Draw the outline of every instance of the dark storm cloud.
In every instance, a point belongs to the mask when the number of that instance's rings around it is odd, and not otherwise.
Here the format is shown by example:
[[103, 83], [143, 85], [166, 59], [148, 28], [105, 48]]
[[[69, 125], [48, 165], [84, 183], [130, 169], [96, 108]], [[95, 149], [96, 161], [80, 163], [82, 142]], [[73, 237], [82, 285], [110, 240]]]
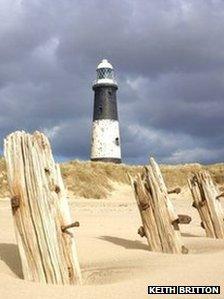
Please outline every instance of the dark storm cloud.
[[0, 7], [0, 104], [0, 139], [15, 129], [24, 129], [30, 131], [37, 129], [43, 130], [51, 138], [55, 154], [61, 159], [79, 158], [88, 159], [89, 155], [91, 122], [92, 118], [93, 93], [91, 89], [97, 63], [105, 57], [111, 61], [115, 68], [119, 83], [118, 99], [121, 128], [122, 149], [124, 160], [133, 163], [146, 163], [149, 154], [154, 155], [159, 161], [172, 163], [193, 161], [208, 162], [223, 161], [224, 155], [224, 83], [224, 1], [201, 0], [195, 1], [185, 0], [126, 1], [110, 0], [106, 1], [96, 0], [81, 1], [61, 0], [57, 1], [49, 0], [0, 0]]

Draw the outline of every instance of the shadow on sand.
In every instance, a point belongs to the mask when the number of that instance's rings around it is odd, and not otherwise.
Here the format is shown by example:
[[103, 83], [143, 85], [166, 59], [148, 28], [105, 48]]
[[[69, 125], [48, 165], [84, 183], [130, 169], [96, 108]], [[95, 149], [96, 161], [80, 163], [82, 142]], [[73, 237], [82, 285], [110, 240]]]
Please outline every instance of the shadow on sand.
[[122, 238], [117, 237], [105, 236], [100, 236], [99, 239], [107, 241], [123, 247], [127, 249], [136, 249], [145, 250], [149, 251], [149, 247], [141, 242], [141, 241], [136, 240], [134, 241]]
[[196, 235], [188, 233], [181, 233], [181, 236], [184, 237], [204, 237], [200, 235]]
[[19, 253], [18, 246], [14, 244], [1, 243], [0, 246], [0, 259], [7, 264], [7, 265], [15, 275], [22, 279], [23, 278], [21, 261], [20, 258]]

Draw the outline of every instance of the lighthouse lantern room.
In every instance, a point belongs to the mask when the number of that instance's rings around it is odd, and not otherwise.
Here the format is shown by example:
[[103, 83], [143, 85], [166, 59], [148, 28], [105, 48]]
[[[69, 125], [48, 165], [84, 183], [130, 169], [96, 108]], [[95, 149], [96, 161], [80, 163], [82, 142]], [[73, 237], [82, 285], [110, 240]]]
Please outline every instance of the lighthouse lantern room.
[[92, 131], [91, 154], [91, 161], [101, 161], [108, 162], [121, 163], [121, 155], [120, 138], [118, 116], [117, 109], [117, 105], [116, 92], [118, 88], [117, 82], [115, 81], [114, 72], [112, 65], [104, 58], [97, 67], [97, 76], [92, 87], [94, 91], [94, 101], [93, 124]]

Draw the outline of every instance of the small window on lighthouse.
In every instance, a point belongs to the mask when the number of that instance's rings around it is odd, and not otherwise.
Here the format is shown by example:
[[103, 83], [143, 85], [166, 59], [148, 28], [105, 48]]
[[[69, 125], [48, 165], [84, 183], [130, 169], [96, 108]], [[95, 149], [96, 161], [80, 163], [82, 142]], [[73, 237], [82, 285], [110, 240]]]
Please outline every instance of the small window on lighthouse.
[[102, 106], [99, 106], [98, 109], [98, 111], [101, 115], [102, 111]]
[[117, 136], [115, 139], [115, 143], [118, 147], [119, 145], [119, 138]]

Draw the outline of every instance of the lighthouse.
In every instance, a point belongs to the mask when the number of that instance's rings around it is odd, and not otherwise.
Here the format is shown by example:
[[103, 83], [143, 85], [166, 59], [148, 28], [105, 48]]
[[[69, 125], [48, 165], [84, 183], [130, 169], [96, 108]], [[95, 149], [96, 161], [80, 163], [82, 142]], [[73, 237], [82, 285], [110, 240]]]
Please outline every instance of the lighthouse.
[[96, 72], [96, 79], [93, 84], [94, 98], [93, 124], [92, 129], [91, 156], [91, 161], [101, 161], [106, 162], [121, 163], [121, 156], [120, 137], [118, 117], [116, 93], [118, 86], [114, 76], [113, 66], [104, 58], [97, 67]]

